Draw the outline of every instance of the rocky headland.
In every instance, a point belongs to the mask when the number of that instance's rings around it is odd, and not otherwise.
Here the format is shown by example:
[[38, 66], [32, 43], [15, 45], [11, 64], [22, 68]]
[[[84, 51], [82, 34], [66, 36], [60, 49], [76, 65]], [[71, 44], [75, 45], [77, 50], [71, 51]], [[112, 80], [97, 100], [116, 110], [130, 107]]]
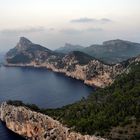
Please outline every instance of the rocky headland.
[[27, 39], [23, 37], [21, 37], [19, 42], [16, 46], [16, 47], [10, 50], [6, 55], [6, 66], [24, 66], [41, 67], [45, 68], [50, 69], [55, 72], [63, 73], [67, 76], [84, 81], [84, 83], [91, 86], [95, 86], [103, 88], [111, 84], [112, 84], [116, 77], [125, 71], [133, 61], [139, 61], [140, 57], [135, 58], [119, 63], [112, 65], [106, 64], [103, 62], [90, 56], [89, 55], [82, 52], [76, 51], [71, 52], [65, 55], [64, 54], [53, 51], [39, 45], [33, 43]]
[[28, 108], [24, 106], [17, 106], [11, 105], [5, 102], [3, 102], [0, 107], [0, 119], [6, 124], [7, 128], [20, 135], [27, 139], [32, 140], [106, 140], [104, 139], [99, 137], [86, 135], [83, 135], [79, 133], [73, 132], [68, 128], [67, 127], [62, 125], [61, 123], [46, 115], [33, 111]]

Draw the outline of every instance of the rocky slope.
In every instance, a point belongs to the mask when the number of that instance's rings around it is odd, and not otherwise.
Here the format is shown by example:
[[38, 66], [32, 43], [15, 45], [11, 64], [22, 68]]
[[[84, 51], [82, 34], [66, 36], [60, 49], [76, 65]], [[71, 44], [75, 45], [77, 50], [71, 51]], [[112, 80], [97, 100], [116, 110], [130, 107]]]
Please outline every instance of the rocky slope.
[[36, 44], [33, 43], [26, 38], [25, 37], [21, 37], [15, 48], [11, 49], [6, 55], [6, 59], [8, 63], [17, 64], [21, 63], [23, 64], [30, 63], [34, 61], [35, 63], [39, 63], [40, 61], [40, 63], [44, 61], [49, 57], [54, 55], [58, 57], [59, 57], [61, 56], [56, 53], [40, 45]]
[[80, 133], [73, 132], [72, 133], [70, 129], [62, 125], [62, 124], [48, 116], [43, 114], [32, 111], [29, 108], [21, 106], [15, 107], [17, 106], [10, 105], [5, 102], [1, 104], [0, 111], [0, 119], [5, 122], [7, 127], [14, 132], [30, 140], [104, 140], [103, 138], [99, 138], [94, 136], [85, 135], [81, 135]]
[[58, 109], [45, 110], [41, 110], [48, 115], [53, 117], [67, 125], [74, 128], [74, 130], [75, 130], [82, 133], [82, 134], [97, 135], [101, 136], [110, 140], [140, 140], [140, 62], [133, 62], [129, 67], [126, 72], [116, 78], [113, 84], [103, 89], [98, 89], [89, 95], [88, 98], [82, 100], [70, 105], [68, 105]]
[[114, 82], [115, 77], [125, 71], [127, 67], [131, 64], [131, 61], [138, 61], [139, 59], [140, 58], [132, 60], [134, 59], [125, 62], [116, 64], [114, 65], [110, 65], [106, 64], [101, 61], [94, 58], [82, 52], [77, 51], [71, 52], [68, 54], [63, 56], [63, 54], [52, 51], [39, 45], [34, 44], [26, 38], [22, 37], [16, 47], [8, 52], [6, 56], [7, 66], [27, 66], [40, 67], [44, 67], [53, 70], [53, 71], [63, 73], [68, 76], [84, 81], [84, 83], [89, 85], [92, 86], [104, 87], [109, 85]]

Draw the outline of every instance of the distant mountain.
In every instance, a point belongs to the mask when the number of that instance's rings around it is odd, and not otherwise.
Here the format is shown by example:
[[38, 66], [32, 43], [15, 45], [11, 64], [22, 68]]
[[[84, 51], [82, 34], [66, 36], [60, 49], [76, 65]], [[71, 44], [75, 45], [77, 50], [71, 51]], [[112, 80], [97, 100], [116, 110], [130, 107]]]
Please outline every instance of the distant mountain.
[[[86, 99], [83, 98], [82, 100], [74, 104], [66, 106], [60, 109], [48, 110], [40, 110], [33, 106], [32, 109], [43, 112], [52, 117], [61, 121], [71, 128], [75, 130], [84, 134], [95, 135], [99, 135], [108, 139], [113, 140], [140, 140], [140, 134], [139, 132], [140, 128], [140, 89], [140, 55], [117, 64], [106, 64], [83, 52], [77, 51], [72, 51], [67, 54], [63, 55], [54, 51], [48, 49], [39, 45], [33, 43], [27, 39], [22, 37], [16, 47], [12, 49], [7, 53], [6, 58], [8, 66], [24, 66], [41, 67], [45, 68], [50, 69], [55, 72], [63, 73], [67, 76], [81, 80], [86, 84], [93, 86], [102, 87], [98, 89]], [[133, 55], [139, 54], [139, 44], [126, 41], [118, 40], [113, 40], [102, 43], [104, 45], [94, 45], [84, 49], [87, 51], [95, 52], [101, 57], [106, 56], [108, 60], [117, 57], [124, 56], [125, 59]], [[17, 101], [15, 105], [20, 105]], [[35, 137], [37, 136], [35, 133]]]
[[65, 47], [62, 47], [56, 50], [57, 52], [61, 52], [66, 54], [70, 52], [71, 51], [77, 51], [77, 50], [88, 54], [89, 55], [90, 55], [97, 59], [104, 61], [106, 63], [110, 64], [114, 64], [120, 62], [121, 62], [128, 59], [132, 57], [135, 57], [140, 54], [140, 44], [138, 43], [131, 42], [118, 39], [116, 40], [104, 41], [102, 45], [92, 45], [88, 47], [84, 47], [68, 44], [65, 45]]
[[55, 50], [57, 52], [65, 53], [66, 54], [73, 51], [79, 51], [84, 48], [83, 47], [83, 46], [78, 45], [74, 45], [67, 43], [66, 43], [64, 47], [61, 47]]
[[8, 63], [29, 63], [35, 61], [33, 62], [38, 62], [39, 64], [39, 61], [43, 62], [45, 60], [50, 56], [52, 55], [56, 55], [57, 54], [49, 49], [37, 44], [35, 44], [30, 41], [26, 38], [25, 37], [21, 37], [19, 42], [17, 43], [16, 47], [10, 50], [6, 55], [6, 59]]
[[[11, 66], [27, 66], [40, 67], [44, 67], [52, 70], [53, 71], [63, 73], [68, 76], [78, 79], [82, 80], [85, 83], [92, 86], [104, 87], [113, 83], [114, 79], [120, 74], [132, 63], [133, 59], [120, 63], [114, 64], [116, 65], [105, 64], [104, 62], [97, 59], [83, 52], [77, 51], [73, 51], [66, 54], [59, 53], [48, 49], [40, 45], [35, 44], [23, 37], [21, 37], [19, 42], [16, 46], [16, 47], [10, 50], [6, 55], [6, 65]], [[122, 51], [128, 49], [131, 54], [130, 49], [131, 51], [134, 46], [138, 49], [138, 44], [134, 43], [130, 46], [130, 42], [125, 42], [118, 40], [114, 41], [106, 42], [101, 46], [94, 46], [85, 49], [86, 51], [86, 49], [90, 50], [91, 48], [100, 54], [100, 55], [107, 50], [108, 53], [111, 54], [111, 52], [117, 54], [119, 51], [122, 55]], [[138, 58], [133, 61], [140, 61], [140, 55]], [[96, 49], [94, 48], [101, 48], [101, 50]], [[122, 48], [119, 46], [123, 44]], [[118, 50], [115, 53], [114, 50]], [[108, 58], [112, 59], [111, 58], [110, 55]]]
[[115, 63], [123, 61], [128, 59], [132, 57], [134, 57], [140, 54], [140, 45], [139, 43], [135, 43], [127, 41], [119, 40], [120, 39], [116, 40], [112, 40], [104, 42], [103, 43], [102, 45], [93, 45], [89, 47], [87, 47], [83, 50], [80, 50], [103, 61], [109, 63]]
[[95, 58], [91, 57], [93, 56], [89, 56], [89, 55], [79, 51], [75, 51], [71, 52], [66, 55], [65, 56], [63, 59], [63, 61], [67, 62], [71, 62], [72, 65], [71, 59], [72, 61], [75, 60], [76, 64], [78, 61], [78, 64], [83, 65], [88, 63]]

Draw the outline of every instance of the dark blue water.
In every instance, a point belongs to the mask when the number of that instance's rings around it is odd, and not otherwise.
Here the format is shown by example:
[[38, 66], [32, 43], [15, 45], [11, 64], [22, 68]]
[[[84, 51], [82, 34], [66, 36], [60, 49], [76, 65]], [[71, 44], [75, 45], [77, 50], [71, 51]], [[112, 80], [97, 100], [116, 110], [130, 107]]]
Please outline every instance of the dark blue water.
[[6, 128], [4, 124], [1, 122], [0, 123], [0, 140], [26, 140], [20, 136], [19, 136]]
[[[36, 104], [40, 107], [47, 108], [54, 108], [61, 107], [68, 104], [74, 103], [74, 102], [79, 100], [83, 97], [87, 97], [93, 90], [93, 89], [83, 84], [83, 82], [70, 78], [64, 76], [63, 74], [55, 73], [51, 71], [44, 69], [29, 68], [11, 67], [2, 67], [4, 66], [0, 67], [0, 102], [10, 99], [13, 100], [21, 100], [26, 103], [32, 103]], [[3, 124], [0, 124], [0, 140], [21, 140], [23, 139], [16, 136], [16, 135], [10, 132], [5, 128]]]

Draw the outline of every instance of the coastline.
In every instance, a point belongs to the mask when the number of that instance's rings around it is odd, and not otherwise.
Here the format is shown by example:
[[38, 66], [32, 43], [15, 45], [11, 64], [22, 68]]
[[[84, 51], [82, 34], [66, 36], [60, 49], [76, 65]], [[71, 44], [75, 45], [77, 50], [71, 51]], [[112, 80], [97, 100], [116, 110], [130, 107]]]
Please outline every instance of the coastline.
[[66, 77], [68, 77], [73, 79], [78, 80], [84, 83], [85, 85], [95, 89], [100, 88], [102, 87], [100, 87], [95, 85], [89, 84], [84, 81], [84, 79], [77, 78], [73, 76], [69, 75], [67, 75], [64, 71], [56, 70], [55, 70], [49, 67], [38, 65], [24, 64], [3, 64], [3, 66], [8, 67], [19, 67], [28, 68], [32, 68], [43, 69], [52, 71], [52, 72], [61, 74]]
[[[68, 77], [81, 81], [86, 85], [96, 89], [99, 88], [103, 88], [107, 86], [108, 86], [114, 82], [114, 79], [108, 79], [108, 75], [107, 74], [107, 78], [104, 78], [108, 80], [105, 84], [103, 80], [102, 82], [102, 77], [97, 77], [97, 78], [95, 77], [90, 80], [87, 80], [85, 77], [85, 73], [81, 70], [79, 72], [79, 69], [76, 73], [75, 71], [73, 72], [69, 72], [64, 69], [59, 69], [55, 68], [53, 64], [47, 64], [45, 63], [44, 65], [44, 63], [40, 65], [35, 64], [37, 63], [20, 64], [15, 64], [5, 63], [4, 66], [7, 67], [26, 67], [37, 68], [41, 68], [53, 71], [53, 72], [62, 74], [67, 77]], [[84, 68], [85, 66], [80, 66], [80, 69], [85, 69]]]

